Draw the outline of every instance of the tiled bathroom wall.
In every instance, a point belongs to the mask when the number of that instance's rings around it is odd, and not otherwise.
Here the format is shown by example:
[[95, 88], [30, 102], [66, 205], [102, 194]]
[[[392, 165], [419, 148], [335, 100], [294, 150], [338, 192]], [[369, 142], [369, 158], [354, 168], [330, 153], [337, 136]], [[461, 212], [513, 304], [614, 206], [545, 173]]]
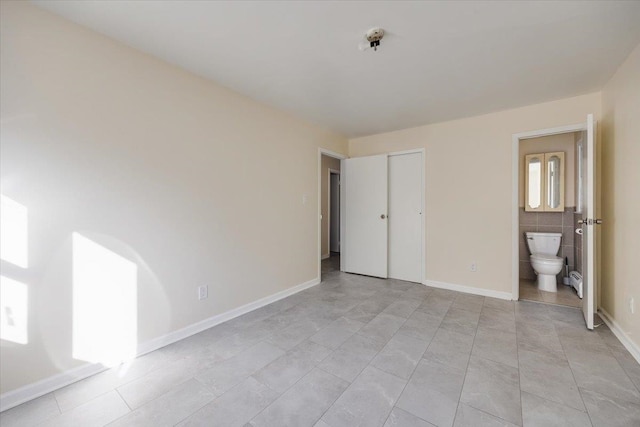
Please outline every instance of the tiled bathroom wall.
[[[575, 236], [579, 237], [575, 232], [577, 221], [581, 217], [574, 213], [575, 207], [567, 207], [564, 212], [526, 212], [522, 206], [519, 213], [520, 242], [519, 247], [519, 271], [521, 279], [535, 280], [536, 276], [530, 262], [529, 258], [530, 254], [527, 246], [525, 232], [555, 232], [562, 233], [561, 247], [558, 256], [563, 258], [568, 257], [569, 267], [569, 271], [576, 270], [576, 259]], [[562, 271], [558, 276], [558, 283], [562, 283], [562, 278], [565, 273], [564, 266]]]

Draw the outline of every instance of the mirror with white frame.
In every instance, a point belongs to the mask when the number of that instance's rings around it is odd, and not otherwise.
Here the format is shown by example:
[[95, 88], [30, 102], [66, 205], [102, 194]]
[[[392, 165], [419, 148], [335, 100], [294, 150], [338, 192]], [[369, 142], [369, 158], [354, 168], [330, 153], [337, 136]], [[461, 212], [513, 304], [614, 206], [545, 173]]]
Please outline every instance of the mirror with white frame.
[[544, 164], [544, 154], [534, 154], [525, 156], [525, 211], [543, 211], [544, 209], [542, 202], [542, 193], [544, 178], [543, 172]]
[[537, 211], [541, 212], [546, 211], [555, 211], [560, 212], [564, 210], [564, 152], [553, 152], [551, 153], [542, 153], [525, 155], [525, 211]]

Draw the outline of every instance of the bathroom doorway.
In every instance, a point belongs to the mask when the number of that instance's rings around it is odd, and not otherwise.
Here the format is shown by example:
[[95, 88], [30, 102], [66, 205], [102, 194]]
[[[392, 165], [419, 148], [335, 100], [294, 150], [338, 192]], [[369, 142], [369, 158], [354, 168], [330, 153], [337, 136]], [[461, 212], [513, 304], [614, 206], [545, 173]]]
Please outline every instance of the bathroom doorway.
[[581, 307], [584, 314], [586, 326], [592, 330], [597, 298], [597, 263], [595, 239], [596, 226], [601, 221], [596, 219], [595, 176], [595, 123], [592, 116], [588, 115], [586, 123], [513, 135], [513, 179], [512, 244], [513, 300], [524, 299], [545, 303]]
[[340, 250], [343, 234], [343, 223], [341, 216], [344, 195], [340, 191], [340, 181], [342, 169], [342, 160], [347, 157], [324, 149], [319, 149], [318, 156], [318, 214], [319, 218], [318, 233], [319, 258], [318, 277], [322, 280], [327, 274], [341, 270]]
[[328, 226], [329, 230], [328, 234], [329, 242], [329, 248], [330, 256], [339, 255], [340, 253], [340, 170], [329, 169], [329, 181], [328, 186], [329, 190], [328, 199]]
[[[573, 273], [571, 277], [581, 277], [582, 270], [579, 258], [581, 253], [581, 236], [576, 233], [581, 214], [577, 168], [578, 163], [577, 148], [582, 142], [584, 131], [579, 131], [522, 139], [519, 143], [519, 247], [518, 251], [519, 265], [519, 287], [520, 299], [577, 307], [581, 306], [579, 283], [573, 288], [569, 274]], [[538, 272], [533, 265], [531, 258], [534, 235], [542, 239], [549, 239], [558, 243], [558, 247], [550, 250], [549, 255], [557, 257], [554, 261], [546, 262], [554, 265], [543, 267], [552, 269], [553, 279], [552, 289], [540, 288], [537, 283]], [[553, 162], [546, 161], [553, 158]]]

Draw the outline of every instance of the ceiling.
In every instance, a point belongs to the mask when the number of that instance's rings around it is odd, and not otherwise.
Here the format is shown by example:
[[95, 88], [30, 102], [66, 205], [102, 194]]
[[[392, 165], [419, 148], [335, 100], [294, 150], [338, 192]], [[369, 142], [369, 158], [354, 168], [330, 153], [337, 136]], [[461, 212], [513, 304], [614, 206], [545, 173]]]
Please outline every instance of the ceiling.
[[[361, 136], [475, 115], [598, 91], [640, 41], [640, 2], [599, 1], [515, 2], [414, 2], [260, 1], [256, 2], [184, 1], [63, 1], [35, 0], [35, 4], [138, 49], [194, 72], [259, 101], [289, 112], [349, 137]], [[382, 26], [388, 33], [377, 52], [357, 49], [367, 29]]]

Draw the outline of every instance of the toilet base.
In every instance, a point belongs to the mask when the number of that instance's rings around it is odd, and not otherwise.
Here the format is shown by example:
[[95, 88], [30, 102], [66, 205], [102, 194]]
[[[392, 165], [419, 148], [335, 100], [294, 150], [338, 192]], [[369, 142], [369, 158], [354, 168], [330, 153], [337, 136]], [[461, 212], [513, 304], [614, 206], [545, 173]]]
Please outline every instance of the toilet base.
[[542, 274], [537, 274], [537, 286], [539, 290], [549, 292], [557, 292], [557, 284], [556, 275]]

